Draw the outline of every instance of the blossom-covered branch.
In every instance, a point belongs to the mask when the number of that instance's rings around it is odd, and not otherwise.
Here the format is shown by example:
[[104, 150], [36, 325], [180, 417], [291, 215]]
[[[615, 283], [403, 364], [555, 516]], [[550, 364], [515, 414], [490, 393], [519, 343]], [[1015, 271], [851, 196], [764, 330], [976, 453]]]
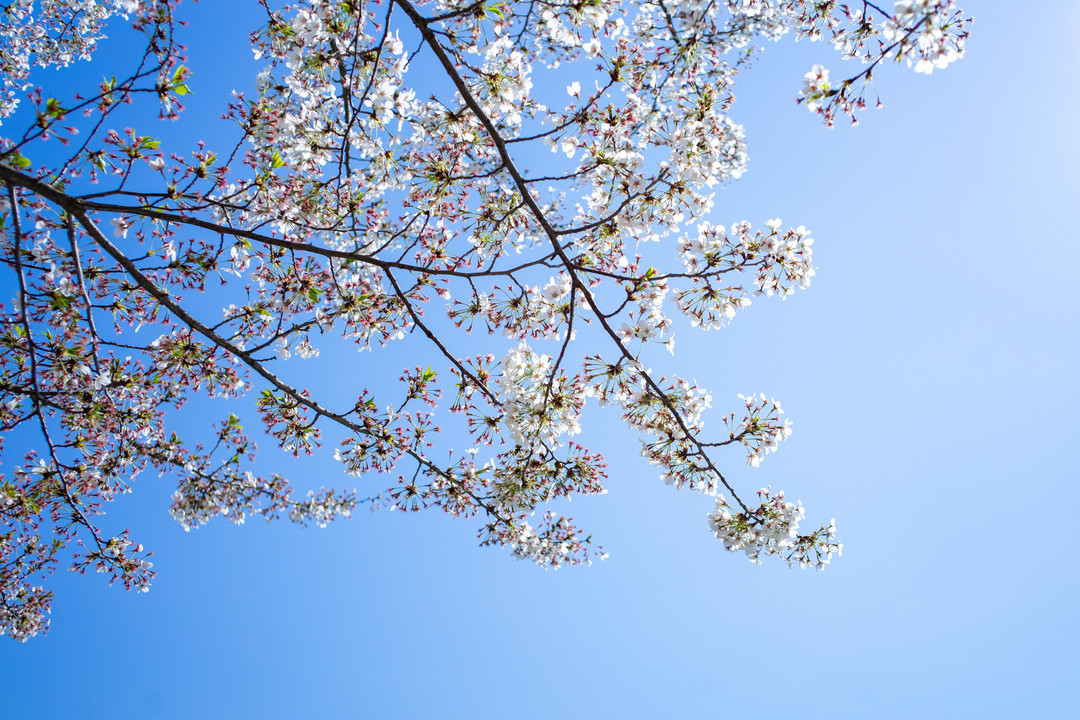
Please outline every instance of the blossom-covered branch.
[[[738, 395], [734, 410], [706, 428], [714, 394], [677, 374], [649, 369], [675, 351], [675, 333], [720, 329], [744, 314], [755, 297], [788, 297], [814, 278], [813, 237], [803, 225], [713, 219], [714, 195], [746, 172], [747, 134], [730, 116], [737, 76], [751, 68], [757, 47], [788, 34], [829, 42], [864, 68], [837, 84], [821, 66], [807, 74], [799, 100], [828, 124], [863, 107], [871, 80], [885, 60], [903, 61], [926, 73], [962, 56], [969, 22], [949, 0], [900, 0], [890, 12], [874, 4], [792, 0], [662, 0], [640, 3], [303, 0], [290, 6], [259, 0], [250, 45], [262, 68], [254, 78], [239, 77], [214, 143], [190, 142], [147, 122], [144, 107], [174, 120], [209, 65], [197, 50], [187, 57], [179, 0], [16, 0], [0, 24], [0, 181], [0, 261], [15, 295], [0, 311], [0, 432], [17, 439], [22, 456], [5, 455], [0, 485], [0, 630], [21, 641], [47, 629], [51, 594], [44, 580], [69, 551], [73, 570], [104, 572], [130, 589], [147, 590], [153, 575], [150, 553], [102, 514], [147, 469], [176, 478], [171, 514], [187, 530], [221, 517], [238, 524], [254, 516], [322, 526], [365, 506], [410, 511], [433, 508], [477, 522], [479, 541], [545, 567], [587, 563], [607, 555], [588, 533], [553, 507], [576, 496], [604, 494], [606, 460], [581, 442], [594, 406], [613, 405], [665, 483], [716, 497], [709, 525], [727, 549], [821, 568], [840, 550], [833, 524], [802, 533], [803, 507], [766, 488], [750, 503], [731, 472], [723, 474], [724, 453], [738, 444], [754, 468], [792, 432], [779, 402], [763, 394]], [[367, 490], [298, 489], [281, 474], [260, 472], [263, 454], [244, 417], [253, 413], [263, 422], [257, 440], [295, 456], [327, 452]], [[94, 87], [34, 87], [36, 68], [63, 68], [90, 57], [107, 31], [136, 39], [129, 63]], [[304, 366], [330, 362], [331, 350], [390, 352], [406, 338], [428, 350], [390, 375], [350, 373], [327, 395]], [[206, 397], [228, 398], [228, 415], [192, 429], [184, 407]]]

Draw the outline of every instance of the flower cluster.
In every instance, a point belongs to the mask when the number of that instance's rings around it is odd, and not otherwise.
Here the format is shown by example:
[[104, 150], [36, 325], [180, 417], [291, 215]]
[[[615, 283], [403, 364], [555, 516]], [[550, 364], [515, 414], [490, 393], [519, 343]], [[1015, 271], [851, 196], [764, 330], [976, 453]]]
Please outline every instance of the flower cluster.
[[681, 260], [690, 278], [690, 287], [675, 293], [678, 304], [694, 325], [709, 329], [719, 328], [735, 317], [738, 310], [752, 304], [742, 286], [723, 286], [718, 282], [729, 274], [752, 271], [755, 275], [756, 294], [788, 296], [798, 288], [807, 288], [816, 272], [812, 262], [812, 239], [808, 230], [801, 226], [782, 232], [779, 218], [766, 221], [767, 232], [758, 231], [751, 233], [751, 225], [744, 221], [733, 224], [729, 230], [706, 221], [697, 225], [697, 236], [684, 236], [680, 242]]
[[772, 495], [771, 488], [763, 488], [756, 493], [762, 501], [760, 507], [744, 512], [732, 513], [724, 495], [717, 496], [714, 510], [708, 517], [710, 527], [728, 550], [733, 551], [742, 550], [750, 560], [759, 564], [761, 555], [781, 554], [793, 548], [798, 534], [799, 521], [806, 515], [801, 503], [795, 504], [785, 501], [783, 490]]
[[[246, 434], [237, 416], [230, 414], [226, 420], [216, 425], [216, 437], [213, 449], [205, 453], [198, 447], [194, 452], [174, 447], [153, 456], [160, 467], [171, 467], [180, 477], [177, 490], [173, 495], [170, 514], [187, 532], [207, 523], [214, 517], [221, 516], [238, 525], [243, 524], [248, 516], [261, 516], [270, 522], [285, 513], [291, 521], [304, 525], [311, 521], [322, 527], [336, 517], [349, 517], [357, 503], [355, 493], [327, 491], [317, 494], [309, 492], [306, 500], [297, 501], [292, 498], [293, 487], [286, 479], [275, 473], [267, 477], [259, 476], [243, 467], [255, 458], [256, 447]], [[225, 454], [226, 460], [216, 459]]]
[[[580, 538], [580, 532], [569, 519], [557, 515], [551, 511], [546, 511], [539, 526], [535, 528], [523, 519], [515, 523], [497, 542], [508, 547], [514, 557], [532, 562], [547, 569], [558, 569], [566, 564], [591, 564], [593, 557], [606, 560], [607, 554], [602, 547], [593, 547], [590, 538]], [[484, 539], [483, 544], [490, 544], [496, 541], [490, 536]]]
[[745, 413], [736, 425], [735, 421], [736, 413], [732, 412], [725, 420], [729, 433], [729, 442], [739, 442], [747, 449], [747, 463], [754, 467], [758, 467], [765, 455], [778, 449], [779, 443], [788, 438], [792, 432], [790, 419], [780, 419], [784, 413], [778, 401], [766, 397], [763, 393], [758, 395], [738, 395], [745, 405]]
[[836, 93], [832, 91], [829, 80], [829, 69], [822, 65], [814, 65], [810, 71], [806, 73], [803, 79], [803, 87], [800, 91], [799, 95], [805, 102], [809, 110], [816, 113], [820, 111], [826, 99]]
[[842, 545], [835, 539], [835, 520], [809, 535], [799, 535], [799, 524], [806, 514], [801, 503], [785, 502], [783, 491], [773, 493], [770, 488], [762, 488], [757, 493], [762, 503], [757, 507], [734, 513], [723, 495], [716, 497], [714, 510], [708, 516], [709, 527], [731, 552], [742, 550], [751, 561], [760, 564], [762, 555], [780, 555], [791, 565], [797, 563], [804, 568], [812, 566], [822, 571], [829, 563], [833, 554], [842, 555]]
[[898, 43], [895, 51], [898, 58], [903, 59], [918, 72], [929, 74], [936, 68], [943, 69], [964, 55], [966, 39], [965, 22], [953, 0], [899, 0], [895, 6], [892, 18], [885, 21], [881, 32], [887, 41]]
[[501, 362], [501, 372], [495, 383], [503, 411], [502, 422], [515, 445], [529, 445], [536, 443], [547, 446], [560, 444], [558, 438], [565, 434], [571, 436], [580, 432], [579, 419], [586, 395], [586, 389], [580, 378], [571, 379], [561, 372], [557, 374], [552, 365], [552, 358], [532, 352], [526, 343], [510, 350]]
[[41, 586], [30, 586], [19, 581], [22, 566], [15, 566], [10, 568], [6, 567], [0, 572], [0, 592], [5, 600], [0, 606], [0, 633], [20, 642], [25, 642], [37, 634], [47, 632], [48, 626], [47, 615], [50, 611], [52, 594]]
[[26, 483], [14, 483], [3, 481], [0, 485], [0, 516], [6, 529], [0, 536], [0, 612], [0, 634], [6, 634], [13, 639], [24, 642], [38, 633], [47, 632], [52, 593], [40, 585], [33, 584], [30, 579], [44, 574], [56, 562], [55, 555], [61, 546], [57, 541], [47, 542], [37, 533], [41, 521], [40, 508], [27, 491], [32, 487]]
[[[71, 570], [82, 574], [91, 569], [95, 572], [109, 574], [109, 585], [119, 579], [126, 589], [141, 592], [148, 592], [154, 574], [151, 570], [153, 564], [148, 558], [153, 555], [141, 545], [133, 542], [125, 529], [120, 535], [104, 541], [97, 539], [97, 547], [88, 549], [84, 552], [77, 552]], [[82, 546], [81, 540], [78, 544]]]
[[[935, 68], [944, 68], [963, 56], [972, 19], [964, 16], [952, 0], [897, 0], [891, 16], [868, 2], [861, 8], [833, 3], [814, 3], [815, 10], [801, 12], [797, 20], [798, 33], [813, 39], [829, 39], [845, 58], [858, 58], [868, 67], [853, 78], [830, 82], [828, 68], [816, 64], [804, 77], [804, 85], [797, 102], [804, 102], [810, 111], [821, 116], [830, 128], [838, 115], [846, 115], [857, 125], [856, 112], [866, 108], [866, 94], [871, 86], [874, 69], [885, 59], [904, 61], [918, 72], [930, 74]], [[873, 10], [883, 14], [880, 18], [873, 16]]]
[[35, 0], [16, 0], [3, 7], [4, 20], [0, 25], [0, 99], [0, 119], [10, 116], [19, 106], [18, 92], [31, 86], [30, 75], [32, 66], [63, 68], [78, 60], [89, 60], [99, 41], [104, 38], [105, 23], [114, 14], [121, 13], [124, 18], [141, 14], [154, 5], [154, 0], [39, 0], [35, 9]]

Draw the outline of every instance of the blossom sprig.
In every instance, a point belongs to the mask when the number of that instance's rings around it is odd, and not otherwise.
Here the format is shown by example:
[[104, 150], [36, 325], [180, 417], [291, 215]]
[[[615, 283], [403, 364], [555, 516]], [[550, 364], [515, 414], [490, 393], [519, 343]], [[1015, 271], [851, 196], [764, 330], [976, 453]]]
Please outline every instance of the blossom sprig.
[[897, 0], [892, 16], [883, 23], [882, 34], [887, 41], [898, 43], [895, 49], [896, 59], [906, 61], [909, 67], [913, 65], [916, 72], [930, 74], [935, 68], [942, 69], [963, 57], [971, 19], [964, 17], [953, 0]]
[[[154, 554], [129, 538], [129, 531], [125, 530], [119, 535], [109, 539], [95, 548], [88, 549], [84, 552], [76, 550], [75, 559], [70, 569], [83, 575], [88, 570], [109, 575], [109, 585], [119, 580], [125, 589], [140, 592], [149, 592], [150, 582], [154, 576], [153, 563], [148, 559]], [[77, 541], [81, 547], [83, 542]]]
[[3, 94], [0, 98], [0, 119], [9, 116], [18, 108], [19, 100], [16, 91], [28, 87], [32, 67], [65, 67], [78, 60], [89, 60], [104, 35], [105, 23], [117, 12], [125, 19], [134, 19], [137, 27], [150, 18], [157, 5], [166, 10], [171, 3], [154, 0], [115, 0], [99, 2], [92, 0], [69, 0], [61, 2], [44, 2], [35, 7], [33, 0], [18, 0], [3, 10], [8, 17], [0, 26], [0, 86]]
[[535, 442], [545, 445], [558, 445], [563, 434], [571, 436], [580, 432], [579, 420], [587, 395], [587, 389], [581, 378], [570, 378], [563, 372], [557, 372], [552, 366], [552, 358], [532, 351], [527, 344], [523, 343], [509, 351], [500, 364], [501, 373], [495, 382], [503, 412], [501, 421], [515, 445], [530, 445]]
[[238, 396], [246, 385], [237, 368], [238, 361], [216, 347], [210, 346], [195, 339], [189, 331], [160, 336], [152, 342], [149, 349], [157, 371], [178, 377], [192, 384], [198, 391], [205, 387], [209, 396]]
[[47, 632], [53, 594], [38, 583], [58, 564], [57, 554], [65, 544], [58, 536], [50, 541], [43, 537], [40, 528], [43, 519], [40, 498], [33, 497], [34, 487], [3, 481], [0, 485], [0, 516], [6, 529], [0, 536], [0, 609], [0, 632], [15, 640], [23, 642], [38, 634]]
[[[293, 486], [284, 478], [276, 473], [268, 477], [257, 476], [250, 471], [237, 472], [235, 468], [218, 468], [208, 474], [188, 464], [181, 469], [182, 479], [172, 499], [169, 515], [187, 531], [206, 524], [215, 517], [223, 517], [240, 526], [249, 516], [258, 516], [270, 521], [284, 515], [294, 522], [303, 525], [311, 523], [323, 528], [334, 519], [350, 517], [359, 502], [354, 492], [333, 490], [309, 491], [305, 499], [297, 500], [292, 496]], [[373, 502], [374, 498], [367, 498], [366, 502]]]
[[[867, 108], [866, 95], [872, 86], [873, 72], [882, 61], [890, 59], [913, 66], [916, 72], [929, 74], [936, 68], [940, 69], [963, 57], [972, 19], [964, 15], [953, 0], [897, 0], [891, 15], [871, 3], [864, 3], [864, 9], [842, 6], [844, 18], [834, 14], [828, 23], [828, 37], [846, 57], [859, 57], [868, 67], [853, 77], [840, 81], [830, 81], [828, 68], [816, 64], [804, 77], [804, 85], [796, 102], [805, 103], [810, 111], [821, 116], [825, 124], [831, 128], [839, 115], [846, 115], [857, 125], [856, 113]], [[818, 30], [820, 15], [809, 34], [812, 39], [820, 39], [826, 36]], [[875, 10], [882, 16], [879, 24], [873, 14]], [[836, 3], [817, 4], [836, 7]]]
[[411, 479], [399, 478], [398, 486], [390, 491], [390, 495], [397, 501], [396, 508], [417, 509], [430, 506], [439, 508], [452, 517], [467, 518], [483, 514], [493, 522], [504, 524], [510, 520], [503, 516], [486, 500], [491, 485], [492, 463], [488, 462], [481, 466], [476, 464], [476, 448], [472, 448], [455, 458], [453, 452], [445, 470], [428, 467], [422, 468]]
[[760, 489], [757, 494], [762, 503], [758, 507], [734, 513], [723, 495], [717, 496], [714, 509], [708, 516], [709, 527], [729, 551], [743, 551], [750, 561], [760, 565], [762, 556], [777, 555], [785, 558], [789, 565], [797, 563], [804, 568], [810, 566], [823, 570], [829, 563], [833, 554], [841, 555], [843, 545], [836, 542], [835, 521], [807, 535], [799, 535], [799, 523], [806, 515], [801, 503], [786, 502], [783, 490], [773, 493], [770, 487]]
[[779, 402], [762, 394], [737, 395], [744, 402], [745, 412], [736, 424], [736, 412], [730, 413], [724, 420], [729, 432], [729, 442], [739, 442], [747, 449], [747, 465], [758, 467], [766, 454], [777, 451], [780, 443], [792, 435], [791, 420], [787, 418], [781, 419], [784, 413]]
[[216, 437], [213, 446], [206, 450], [200, 443], [190, 450], [177, 441], [151, 451], [150, 458], [160, 470], [172, 470], [179, 478], [178, 487], [172, 498], [169, 514], [187, 531], [200, 527], [216, 517], [223, 517], [235, 524], [242, 525], [248, 517], [257, 516], [271, 521], [284, 515], [294, 522], [304, 525], [310, 522], [322, 527], [335, 518], [349, 517], [359, 502], [374, 502], [373, 498], [358, 500], [355, 493], [336, 491], [309, 492], [305, 500], [294, 500], [292, 483], [277, 473], [264, 477], [247, 469], [256, 456], [257, 446], [248, 436], [237, 416], [230, 414], [227, 419], [215, 425]]
[[257, 405], [267, 430], [278, 442], [282, 449], [298, 457], [301, 451], [310, 456], [319, 445], [321, 433], [309, 408], [305, 406], [296, 398], [284, 393], [277, 393], [267, 388], [260, 395]]
[[492, 463], [487, 486], [493, 503], [510, 514], [523, 511], [532, 511], [540, 504], [575, 495], [602, 494], [606, 492], [602, 484], [605, 473], [606, 463], [601, 455], [589, 452], [582, 446], [571, 442], [565, 455], [556, 453], [553, 448], [515, 446], [497, 456]]
[[652, 386], [645, 382], [644, 369], [638, 363], [616, 364], [605, 363], [599, 358], [587, 358], [585, 364], [586, 377], [590, 378], [592, 392], [604, 403], [613, 402], [623, 408], [623, 422], [643, 433], [641, 455], [660, 469], [662, 481], [679, 489], [690, 488], [713, 496], [721, 486], [727, 486], [708, 453], [709, 444], [696, 437], [703, 427], [703, 413], [711, 405], [712, 399], [709, 393], [695, 384], [677, 376], [670, 378], [662, 377]]
[[0, 634], [4, 634], [16, 641], [25, 642], [36, 635], [47, 633], [49, 624], [48, 615], [51, 611], [52, 592], [39, 585], [31, 585], [21, 580], [33, 572], [40, 572], [38, 565], [22, 562], [0, 565], [0, 592], [5, 600], [0, 605]]
[[797, 536], [794, 546], [785, 558], [790, 566], [796, 563], [803, 569], [810, 567], [820, 570], [824, 570], [826, 565], [830, 564], [833, 555], [842, 556], [843, 544], [837, 541], [835, 519], [831, 519], [828, 525], [824, 525], [809, 534]]
[[535, 527], [522, 517], [511, 525], [499, 524], [489, 524], [481, 531], [481, 545], [499, 544], [508, 547], [514, 557], [531, 562], [546, 569], [557, 569], [570, 564], [591, 564], [594, 559], [606, 559], [607, 555], [602, 546], [594, 546], [591, 536], [583, 536], [581, 531], [572, 520], [549, 510], [544, 513], [540, 523]]
[[782, 222], [777, 218], [766, 221], [766, 231], [751, 232], [751, 225], [745, 221], [734, 223], [729, 230], [706, 221], [697, 226], [697, 236], [684, 236], [680, 243], [681, 259], [690, 279], [690, 288], [676, 291], [676, 299], [680, 308], [690, 319], [693, 325], [709, 329], [721, 328], [751, 302], [742, 286], [725, 286], [718, 282], [731, 273], [754, 272], [755, 295], [777, 295], [785, 298], [797, 289], [807, 288], [816, 272], [812, 257], [813, 240], [805, 227], [791, 228], [781, 232]]

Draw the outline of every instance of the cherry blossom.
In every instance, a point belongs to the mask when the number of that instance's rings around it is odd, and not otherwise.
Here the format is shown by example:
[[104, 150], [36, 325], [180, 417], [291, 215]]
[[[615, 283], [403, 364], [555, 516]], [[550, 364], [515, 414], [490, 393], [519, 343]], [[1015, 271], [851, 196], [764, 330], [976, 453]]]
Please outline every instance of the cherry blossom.
[[[714, 217], [715, 195], [747, 172], [751, 134], [732, 118], [736, 84], [763, 45], [788, 35], [831, 44], [842, 59], [862, 63], [852, 76], [817, 64], [805, 76], [798, 100], [829, 125], [862, 109], [885, 59], [927, 74], [962, 57], [970, 23], [951, 0], [900, 0], [890, 11], [872, 3], [795, 0], [651, 0], [640, 3], [489, 3], [466, 0], [304, 0], [290, 4], [252, 0], [262, 18], [249, 37], [259, 72], [239, 78], [223, 116], [234, 138], [217, 146], [178, 140], [140, 110], [175, 120], [214, 59], [188, 55], [178, 0], [14, 0], [0, 25], [0, 259], [11, 301], [0, 308], [0, 433], [19, 438], [22, 455], [6, 454], [0, 478], [0, 630], [21, 641], [47, 630], [52, 597], [47, 576], [63, 564], [141, 592], [152, 587], [153, 554], [104, 508], [148, 472], [168, 476], [175, 487], [169, 513], [187, 531], [214, 521], [282, 520], [321, 527], [364, 508], [409, 512], [438, 509], [474, 525], [479, 541], [546, 568], [590, 563], [608, 553], [563, 510], [572, 498], [606, 493], [607, 463], [582, 442], [603, 412], [638, 434], [643, 460], [669, 485], [715, 497], [709, 526], [726, 549], [822, 569], [841, 549], [833, 522], [803, 533], [804, 509], [779, 491], [760, 490], [756, 506], [739, 497], [743, 480], [721, 470], [722, 455], [738, 445], [753, 469], [792, 432], [779, 402], [765, 394], [737, 395], [721, 376], [698, 380], [651, 368], [672, 363], [677, 335], [744, 321], [753, 300], [790, 297], [814, 279], [812, 232], [774, 218]], [[40, 68], [61, 69], [90, 58], [107, 32], [144, 51], [136, 62], [85, 88], [37, 88]], [[342, 476], [300, 486], [263, 467], [282, 453], [334, 457]], [[203, 398], [222, 398], [227, 408], [180, 437], [178, 417], [202, 417]], [[400, 370], [380, 377], [368, 353], [408, 355]], [[334, 489], [337, 479], [362, 484], [364, 491]], [[338, 364], [344, 356], [363, 371], [342, 373]]]
[[783, 491], [773, 493], [771, 488], [763, 488], [757, 492], [762, 502], [759, 507], [733, 513], [725, 498], [721, 495], [716, 498], [714, 511], [708, 516], [709, 526], [729, 550], [744, 552], [751, 561], [761, 565], [761, 555], [778, 555], [784, 557], [790, 566], [797, 563], [802, 567], [813, 566], [820, 570], [830, 563], [833, 554], [841, 555], [843, 545], [836, 542], [835, 520], [810, 534], [799, 534], [799, 523], [806, 515], [801, 503], [786, 502]]

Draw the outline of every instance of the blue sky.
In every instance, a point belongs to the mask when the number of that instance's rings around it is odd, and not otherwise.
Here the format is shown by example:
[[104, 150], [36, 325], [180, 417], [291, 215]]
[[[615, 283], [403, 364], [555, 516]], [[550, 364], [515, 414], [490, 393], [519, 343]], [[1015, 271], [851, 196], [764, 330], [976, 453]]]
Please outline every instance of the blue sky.
[[[149, 595], [130, 595], [90, 577], [56, 574], [52, 630], [45, 639], [0, 643], [5, 709], [13, 717], [633, 718], [743, 716], [827, 718], [1077, 716], [1080, 702], [1072, 688], [1078, 663], [1077, 571], [1072, 555], [1075, 427], [1080, 294], [1076, 280], [1077, 135], [1080, 5], [1060, 0], [1026, 13], [1005, 2], [963, 2], [977, 18], [966, 59], [929, 77], [896, 68], [877, 77], [885, 109], [863, 113], [860, 127], [826, 130], [793, 98], [810, 64], [840, 65], [829, 46], [788, 41], [770, 47], [756, 69], [742, 78], [733, 116], [747, 127], [751, 170], [717, 197], [716, 222], [779, 218], [814, 231], [817, 274], [812, 287], [783, 302], [763, 298], [720, 333], [680, 333], [676, 342], [681, 372], [713, 390], [714, 423], [739, 392], [763, 392], [782, 401], [796, 433], [754, 470], [736, 452], [722, 457], [737, 487], [781, 487], [806, 506], [811, 527], [835, 517], [846, 552], [825, 573], [791, 570], [776, 562], [757, 567], [724, 550], [705, 525], [710, 499], [662, 485], [614, 414], [593, 411], [586, 438], [612, 462], [607, 496], [574, 501], [574, 514], [612, 553], [605, 563], [550, 573], [476, 546], [474, 526], [433, 513], [364, 513], [320, 531], [252, 521], [240, 528], [219, 521], [187, 534], [167, 516], [169, 481], [147, 476], [109, 511], [156, 553], [157, 578]], [[200, 63], [199, 43], [219, 43], [245, 31], [222, 21], [222, 4], [184, 5], [192, 20], [195, 101], [218, 107], [216, 70]], [[300, 464], [282, 456], [280, 463], [301, 486], [351, 484], [327, 458]]]

